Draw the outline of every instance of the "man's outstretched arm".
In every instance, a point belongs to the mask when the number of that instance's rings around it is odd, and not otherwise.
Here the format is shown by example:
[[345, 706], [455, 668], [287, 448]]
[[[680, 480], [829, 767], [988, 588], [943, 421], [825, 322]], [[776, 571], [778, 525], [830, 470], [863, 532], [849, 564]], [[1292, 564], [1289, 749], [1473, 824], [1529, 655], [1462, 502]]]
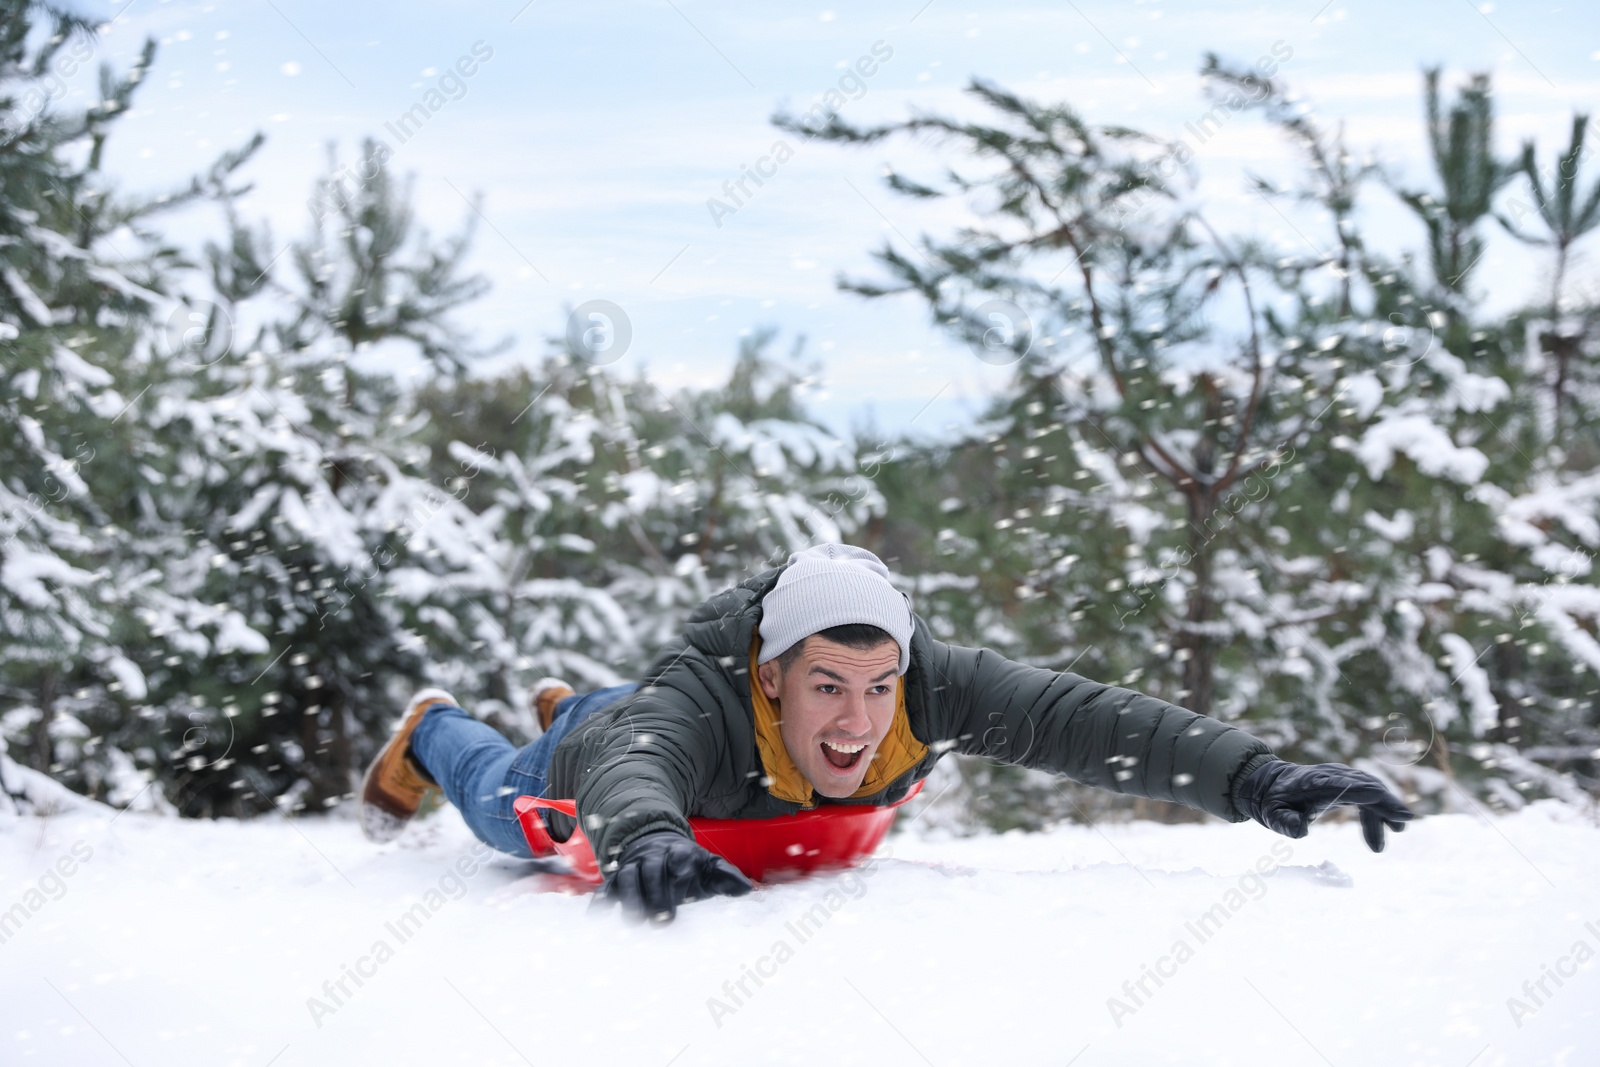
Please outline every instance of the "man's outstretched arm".
[[[561, 752], [560, 769], [553, 768], [552, 787], [561, 792], [577, 777], [575, 797], [579, 818], [606, 880], [595, 901], [619, 903], [631, 919], [671, 920], [679, 904], [712, 895], [743, 895], [752, 885], [738, 870], [695, 843], [687, 816], [715, 769], [721, 745], [708, 716], [698, 710], [716, 703], [706, 686], [714, 669], [697, 653], [679, 651], [670, 685], [652, 674], [615, 714], [605, 713], [575, 728], [574, 750]], [[564, 833], [571, 822], [552, 814], [551, 832]]]
[[1044, 770], [1116, 792], [1179, 803], [1237, 823], [1251, 817], [1281, 834], [1302, 837], [1310, 820], [1337, 803], [1361, 805], [1368, 845], [1381, 850], [1383, 826], [1399, 829], [1412, 814], [1374, 776], [1336, 764], [1302, 767], [1278, 759], [1263, 742], [1240, 729], [1145, 694], [1010, 660], [991, 650], [930, 642], [931, 705], [943, 708], [942, 722], [934, 724], [961, 752], [987, 756], [1006, 763]]

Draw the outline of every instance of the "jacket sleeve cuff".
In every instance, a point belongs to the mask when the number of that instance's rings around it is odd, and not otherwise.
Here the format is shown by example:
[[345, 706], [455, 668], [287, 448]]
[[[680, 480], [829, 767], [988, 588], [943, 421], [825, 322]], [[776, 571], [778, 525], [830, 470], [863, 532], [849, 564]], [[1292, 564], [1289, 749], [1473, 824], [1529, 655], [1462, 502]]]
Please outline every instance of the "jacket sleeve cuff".
[[1282, 762], [1276, 755], [1269, 753], [1259, 753], [1245, 761], [1235, 773], [1230, 783], [1229, 798], [1234, 813], [1230, 821], [1237, 822], [1247, 821], [1250, 817], [1244, 810], [1241, 800], [1241, 795], [1245, 784], [1258, 769], [1271, 763]]
[[602, 856], [597, 849], [596, 859], [602, 875], [608, 878], [616, 871], [621, 856], [629, 844], [642, 836], [659, 831], [671, 831], [694, 840], [692, 830], [684, 817], [662, 812], [625, 826], [614, 833], [605, 834], [602, 846], [592, 840], [591, 844], [604, 849], [606, 854]]

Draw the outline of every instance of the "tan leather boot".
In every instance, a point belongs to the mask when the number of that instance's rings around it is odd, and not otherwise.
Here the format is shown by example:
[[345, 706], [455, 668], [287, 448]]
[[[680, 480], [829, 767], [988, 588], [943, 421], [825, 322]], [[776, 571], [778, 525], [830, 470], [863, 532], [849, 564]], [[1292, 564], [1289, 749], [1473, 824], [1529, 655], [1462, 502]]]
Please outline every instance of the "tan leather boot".
[[384, 843], [397, 837], [417, 811], [425, 797], [439, 787], [408, 751], [411, 735], [428, 709], [439, 704], [457, 705], [454, 697], [442, 689], [428, 688], [420, 691], [412, 698], [394, 734], [368, 767], [363, 780], [358, 810], [359, 820], [365, 836], [371, 841]]
[[574, 689], [562, 679], [547, 677], [535, 683], [530, 692], [530, 700], [543, 732], [548, 730], [555, 716], [555, 705], [561, 700], [568, 696], [574, 695]]

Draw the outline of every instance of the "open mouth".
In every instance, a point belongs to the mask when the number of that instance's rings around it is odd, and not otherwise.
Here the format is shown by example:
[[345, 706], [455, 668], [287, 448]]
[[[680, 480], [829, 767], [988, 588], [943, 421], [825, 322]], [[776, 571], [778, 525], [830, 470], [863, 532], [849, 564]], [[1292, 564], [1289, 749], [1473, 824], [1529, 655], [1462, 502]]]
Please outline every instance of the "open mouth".
[[840, 742], [825, 741], [820, 743], [821, 751], [831, 767], [843, 771], [849, 770], [859, 763], [867, 746], [863, 744], [851, 744]]

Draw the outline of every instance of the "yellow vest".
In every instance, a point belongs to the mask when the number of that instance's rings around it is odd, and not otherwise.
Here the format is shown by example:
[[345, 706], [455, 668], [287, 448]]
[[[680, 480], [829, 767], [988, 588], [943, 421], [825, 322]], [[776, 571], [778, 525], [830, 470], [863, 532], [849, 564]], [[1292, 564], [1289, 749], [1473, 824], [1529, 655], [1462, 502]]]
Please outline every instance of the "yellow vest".
[[[817, 806], [813, 787], [796, 766], [782, 739], [779, 712], [762, 690], [757, 673], [757, 662], [761, 641], [758, 633], [753, 633], [749, 656], [749, 681], [758, 750], [766, 775], [765, 785], [773, 797], [809, 808]], [[876, 749], [861, 786], [849, 796], [856, 798], [870, 796], [882, 790], [926, 756], [927, 746], [915, 738], [910, 728], [905, 705], [903, 676], [897, 676], [896, 707], [890, 730]]]

